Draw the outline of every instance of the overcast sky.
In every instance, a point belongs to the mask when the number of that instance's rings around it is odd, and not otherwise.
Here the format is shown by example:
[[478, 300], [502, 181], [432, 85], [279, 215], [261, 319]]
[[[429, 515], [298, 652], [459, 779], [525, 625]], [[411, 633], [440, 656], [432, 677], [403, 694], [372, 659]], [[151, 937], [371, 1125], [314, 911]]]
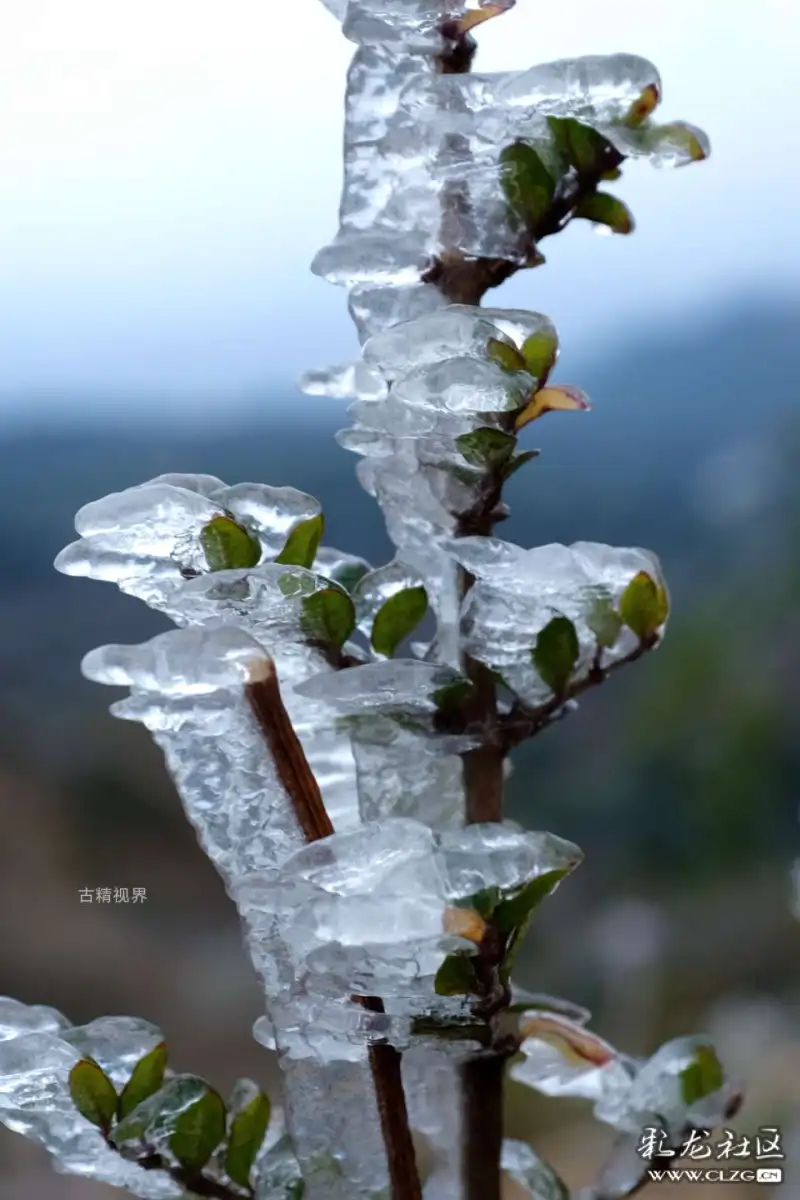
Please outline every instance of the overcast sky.
[[[348, 358], [355, 345], [342, 291], [310, 276], [307, 264], [335, 229], [340, 182], [341, 109], [345, 70], [352, 48], [317, 0], [27, 0], [3, 5], [0, 17], [0, 396], [68, 393], [169, 395], [174, 403], [199, 392], [211, 396], [293, 377], [305, 367]], [[795, 110], [800, 9], [795, 0], [571, 0], [554, 6], [541, 0], [518, 0], [518, 7], [479, 32], [481, 70], [516, 69], [560, 56], [626, 50], [654, 59], [664, 78], [663, 119], [685, 118], [708, 129], [714, 147], [711, 161], [672, 173], [632, 167], [621, 192], [639, 219], [633, 238], [599, 238], [584, 226], [547, 243], [548, 266], [519, 276], [497, 293], [502, 302], [547, 310], [560, 325], [565, 353], [581, 358], [647, 324], [702, 317], [724, 300], [800, 291], [800, 232]]]

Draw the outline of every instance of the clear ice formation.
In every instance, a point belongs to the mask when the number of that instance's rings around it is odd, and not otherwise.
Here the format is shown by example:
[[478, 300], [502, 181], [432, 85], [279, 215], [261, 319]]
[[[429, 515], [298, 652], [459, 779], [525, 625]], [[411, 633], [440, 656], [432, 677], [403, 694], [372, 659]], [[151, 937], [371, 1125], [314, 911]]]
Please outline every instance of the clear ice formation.
[[735, 1090], [727, 1081], [702, 1099], [686, 1102], [681, 1075], [710, 1047], [708, 1037], [681, 1037], [664, 1044], [650, 1059], [638, 1059], [620, 1053], [581, 1025], [559, 1015], [532, 1010], [520, 1016], [523, 1059], [510, 1067], [511, 1077], [549, 1096], [577, 1097], [593, 1101], [595, 1117], [625, 1134], [639, 1134], [648, 1124], [665, 1129], [674, 1145], [690, 1127], [711, 1129], [722, 1124]]
[[[506, 822], [465, 827], [463, 754], [481, 745], [481, 728], [453, 733], [440, 728], [442, 698], [463, 686], [466, 655], [490, 667], [526, 705], [553, 698], [530, 658], [537, 636], [554, 615], [568, 615], [579, 633], [578, 680], [593, 663], [610, 667], [636, 647], [629, 630], [598, 652], [596, 618], [642, 570], [664, 586], [658, 561], [646, 551], [582, 543], [526, 550], [471, 533], [492, 492], [481, 447], [511, 446], [518, 415], [545, 380], [546, 365], [525, 347], [558, 345], [553, 323], [542, 314], [452, 302], [435, 283], [437, 262], [497, 258], [518, 267], [531, 259], [530, 233], [508, 206], [500, 152], [518, 140], [535, 149], [546, 168], [561, 171], [555, 198], [569, 215], [578, 174], [559, 160], [551, 117], [571, 117], [596, 130], [623, 155], [678, 166], [708, 151], [704, 135], [686, 124], [657, 125], [650, 115], [662, 88], [653, 64], [629, 54], [562, 60], [513, 73], [449, 75], [437, 67], [459, 33], [513, 6], [513, 0], [322, 0], [356, 48], [348, 75], [342, 198], [337, 236], [314, 260], [315, 273], [344, 287], [363, 350], [360, 360], [304, 375], [306, 393], [352, 401], [340, 444], [358, 455], [357, 478], [381, 506], [396, 555], [385, 567], [323, 545], [309, 568], [278, 563], [295, 529], [321, 515], [317, 500], [293, 488], [224, 481], [209, 475], [167, 474], [84, 506], [75, 518], [78, 537], [55, 561], [59, 571], [112, 582], [171, 619], [177, 628], [138, 646], [105, 646], [86, 655], [82, 669], [89, 678], [130, 691], [111, 711], [146, 726], [160, 745], [190, 820], [236, 902], [267, 1005], [254, 1036], [279, 1055], [287, 1125], [273, 1126], [258, 1159], [255, 1200], [291, 1200], [302, 1172], [305, 1200], [378, 1200], [390, 1187], [371, 1062], [385, 1042], [401, 1050], [410, 1124], [424, 1170], [424, 1200], [454, 1200], [461, 1192], [461, 1066], [479, 1048], [465, 1036], [451, 1041], [420, 1030], [417, 1020], [474, 1021], [470, 996], [436, 994], [435, 976], [447, 956], [475, 955], [486, 925], [473, 903], [480, 893], [512, 900], [544, 873], [569, 871], [581, 860], [577, 846]], [[92, 1052], [116, 1078], [159, 1031], [125, 1018], [105, 1018], [77, 1032], [54, 1010], [0, 1002], [0, 1114], [7, 1124], [45, 1142], [62, 1166], [164, 1200], [181, 1193], [168, 1181], [119, 1158], [69, 1104], [63, 1081], [78, 1052]], [[584, 1009], [514, 988], [525, 1055], [511, 1073], [542, 1092], [590, 1097], [600, 1118], [627, 1132], [656, 1107], [675, 1129], [687, 1118], [676, 1082], [696, 1043], [673, 1042], [645, 1063], [622, 1056], [588, 1031]], [[308, 845], [245, 690], [270, 663], [336, 833]], [[383, 605], [406, 589], [424, 587], [430, 611], [405, 656], [388, 658], [372, 645], [373, 624]], [[527, 1146], [506, 1141], [501, 1159], [505, 1185], [535, 1200], [563, 1200], [563, 1186]], [[223, 516], [245, 528], [256, 565], [214, 571], [202, 535], [208, 523]], [[356, 627], [335, 655], [305, 616], [329, 592], [349, 594]], [[168, 1078], [161, 1101], [173, 1112], [192, 1091], [191, 1077]], [[718, 1115], [719, 1097], [709, 1097], [700, 1116]]]
[[[55, 1010], [0, 997], [0, 1122], [42, 1144], [52, 1154], [58, 1170], [113, 1185], [145, 1200], [176, 1200], [196, 1194], [161, 1170], [144, 1169], [132, 1160], [142, 1155], [142, 1140], [172, 1165], [177, 1165], [168, 1145], [176, 1117], [208, 1090], [203, 1080], [167, 1071], [164, 1086], [114, 1127], [109, 1146], [98, 1128], [78, 1112], [69, 1093], [69, 1073], [79, 1060], [89, 1057], [99, 1064], [120, 1093], [139, 1060], [165, 1039], [159, 1029], [148, 1021], [124, 1016], [100, 1018], [77, 1028]], [[258, 1200], [291, 1200], [290, 1184], [298, 1178], [298, 1165], [284, 1137], [282, 1113], [276, 1110], [256, 1161], [255, 1190]]]
[[466, 652], [501, 673], [513, 692], [531, 706], [550, 700], [552, 691], [536, 672], [530, 653], [541, 630], [556, 616], [567, 616], [576, 627], [581, 651], [572, 677], [577, 681], [585, 678], [594, 663], [605, 669], [629, 655], [636, 648], [636, 638], [628, 628], [621, 627], [612, 647], [601, 646], [598, 658], [597, 615], [604, 604], [616, 610], [625, 588], [642, 571], [662, 586], [666, 587], [657, 557], [649, 551], [582, 542], [569, 547], [553, 544], [526, 550], [495, 538], [467, 537], [447, 543], [452, 556], [477, 579], [461, 611], [461, 639]]

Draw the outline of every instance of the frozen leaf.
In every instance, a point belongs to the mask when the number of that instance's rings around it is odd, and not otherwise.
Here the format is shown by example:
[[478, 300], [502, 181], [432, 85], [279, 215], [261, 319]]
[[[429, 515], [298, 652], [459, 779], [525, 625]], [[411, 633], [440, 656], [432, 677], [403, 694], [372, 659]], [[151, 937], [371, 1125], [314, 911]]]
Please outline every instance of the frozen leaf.
[[324, 516], [321, 512], [313, 517], [301, 522], [292, 529], [282, 550], [275, 560], [277, 564], [295, 565], [310, 569], [314, 562], [324, 531]]
[[559, 351], [558, 338], [554, 331], [544, 329], [536, 332], [527, 337], [523, 343], [521, 351], [527, 371], [537, 380], [540, 388], [545, 384], [557, 360]]
[[257, 540], [243, 527], [227, 516], [219, 516], [212, 519], [201, 531], [200, 539], [210, 572], [215, 571], [256, 566], [261, 556], [261, 547]]
[[196, 1076], [178, 1075], [170, 1079], [157, 1091], [141, 1102], [122, 1120], [117, 1123], [111, 1132], [110, 1139], [120, 1152], [129, 1156], [138, 1152], [143, 1140], [157, 1148], [166, 1146], [175, 1130], [177, 1121], [182, 1113], [195, 1105], [209, 1090], [206, 1081]]
[[638, 127], [650, 116], [658, 105], [661, 100], [659, 86], [655, 83], [650, 83], [643, 91], [641, 95], [632, 105], [624, 119], [624, 123], [632, 127]]
[[98, 1064], [89, 1059], [84, 1059], [75, 1064], [69, 1075], [69, 1090], [75, 1106], [82, 1116], [105, 1132], [109, 1130], [117, 1109], [117, 1095], [113, 1083]]
[[182, 1166], [192, 1171], [201, 1171], [226, 1134], [226, 1111], [224, 1103], [217, 1092], [209, 1088], [204, 1095], [177, 1116], [169, 1142], [170, 1149]]
[[583, 1027], [553, 1013], [542, 1014], [537, 1013], [530, 1016], [522, 1022], [520, 1031], [523, 1039], [536, 1039], [552, 1045], [567, 1062], [582, 1067], [585, 1063], [595, 1067], [605, 1066], [613, 1061], [615, 1054], [614, 1049], [601, 1039]]
[[506, 463], [502, 473], [502, 477], [504, 481], [510, 478], [517, 471], [528, 462], [538, 457], [541, 453], [537, 448], [519, 453], [513, 457]]
[[341, 647], [355, 628], [355, 610], [352, 598], [344, 591], [334, 587], [321, 590], [305, 598], [302, 605], [302, 628], [310, 641], [326, 646]]
[[548, 124], [554, 137], [556, 145], [568, 163], [573, 166], [580, 176], [599, 176], [619, 163], [621, 157], [608, 140], [591, 126], [572, 118], [548, 117]]
[[378, 653], [391, 658], [401, 641], [412, 632], [424, 617], [428, 606], [427, 592], [422, 586], [405, 589], [395, 593], [383, 604], [376, 614], [372, 628], [371, 641], [372, 648]]
[[371, 569], [370, 564], [364, 559], [335, 549], [331, 547], [322, 546], [318, 549], [315, 561], [315, 568], [322, 575], [352, 594], [358, 583]]
[[525, 925], [541, 902], [556, 889], [561, 880], [569, 873], [572, 868], [568, 867], [546, 872], [533, 880], [516, 896], [499, 904], [493, 914], [493, 923], [501, 933], [508, 933]]
[[438, 971], [435, 978], [435, 991], [437, 995], [446, 996], [473, 994], [477, 992], [477, 982], [473, 960], [469, 955], [449, 955], [444, 961]]
[[622, 618], [614, 607], [612, 598], [608, 595], [602, 595], [597, 597], [591, 608], [587, 617], [587, 624], [596, 637], [598, 646], [605, 648], [612, 648], [617, 641], [623, 624]]
[[563, 695], [567, 687], [580, 653], [580, 644], [576, 630], [572, 621], [562, 616], [556, 616], [541, 630], [532, 653], [532, 659], [535, 667], [541, 677], [557, 696]]
[[537, 391], [515, 419], [515, 429], [520, 429], [549, 411], [588, 411], [591, 406], [584, 392], [579, 388], [563, 385], [550, 385]]
[[166, 1044], [162, 1042], [157, 1045], [137, 1063], [130, 1078], [123, 1088], [119, 1098], [117, 1114], [119, 1120], [123, 1120], [133, 1109], [160, 1089], [163, 1085], [168, 1052]]
[[[460, 937], [472, 942], [476, 945], [480, 945], [487, 931], [487, 925], [483, 915], [478, 911], [477, 907], [460, 905], [446, 909], [443, 925], [445, 933]], [[486, 889], [480, 895], [487, 899], [493, 889]]]
[[711, 148], [707, 135], [697, 127], [684, 122], [674, 122], [669, 124], [653, 127], [652, 132], [648, 132], [647, 145], [658, 165], [671, 166], [680, 166], [704, 160], [710, 156]]
[[489, 358], [508, 371], [514, 372], [527, 369], [525, 360], [520, 351], [513, 344], [494, 338], [489, 339], [487, 346], [487, 353]]
[[624, 624], [634, 632], [641, 642], [646, 642], [654, 637], [667, 618], [670, 607], [666, 591], [654, 578], [645, 571], [641, 571], [635, 576], [623, 593], [619, 603], [619, 612]]
[[694, 1059], [680, 1074], [682, 1096], [687, 1107], [691, 1107], [698, 1101], [719, 1091], [724, 1084], [724, 1072], [714, 1047], [709, 1045], [702, 1045], [697, 1048]]
[[504, 465], [513, 453], [516, 443], [514, 436], [501, 430], [489, 427], [480, 427], [474, 431], [457, 436], [456, 442], [462, 455], [470, 465], [485, 471], [494, 470]]
[[504, 2], [495, 4], [489, 3], [470, 10], [457, 20], [456, 24], [458, 34], [462, 36], [480, 24], [505, 12], [510, 7], [509, 0], [504, 0]]
[[553, 201], [556, 183], [537, 151], [524, 141], [518, 141], [503, 149], [500, 156], [502, 184], [509, 206], [531, 231], [547, 211]]
[[228, 1136], [225, 1154], [225, 1170], [230, 1178], [244, 1188], [249, 1188], [252, 1167], [265, 1136], [269, 1124], [271, 1108], [269, 1098], [260, 1090], [259, 1093], [234, 1115]]
[[605, 226], [614, 233], [626, 235], [632, 233], [634, 229], [634, 221], [632, 215], [626, 205], [616, 197], [608, 193], [596, 192], [581, 201], [574, 210], [574, 216], [583, 219]]

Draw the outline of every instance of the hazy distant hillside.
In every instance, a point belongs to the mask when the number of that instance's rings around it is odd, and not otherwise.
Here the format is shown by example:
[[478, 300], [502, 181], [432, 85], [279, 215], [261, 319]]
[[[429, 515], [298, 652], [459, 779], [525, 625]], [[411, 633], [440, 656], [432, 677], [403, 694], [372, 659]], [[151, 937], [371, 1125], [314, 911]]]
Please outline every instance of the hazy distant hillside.
[[[720, 530], [704, 521], [695, 499], [697, 477], [711, 455], [744, 438], [774, 436], [800, 402], [800, 304], [796, 307], [737, 309], [721, 320], [684, 333], [654, 329], [623, 355], [599, 361], [578, 372], [562, 367], [562, 378], [586, 386], [595, 404], [591, 415], [550, 415], [526, 434], [525, 443], [542, 447], [542, 457], [516, 476], [508, 492], [513, 514], [502, 532], [524, 544], [585, 539], [648, 545], [660, 550], [674, 584], [696, 570], [701, 552], [720, 552]], [[265, 397], [263, 422], [204, 431], [200, 420], [183, 434], [133, 426], [129, 429], [80, 428], [81, 406], [76, 399], [72, 426], [12, 434], [0, 441], [0, 467], [8, 501], [0, 510], [3, 569], [0, 639], [0, 692], [13, 704], [38, 683], [31, 656], [33, 645], [46, 654], [51, 678], [84, 692], [76, 677], [79, 655], [102, 640], [134, 640], [160, 629], [160, 620], [106, 586], [61, 578], [52, 569], [53, 556], [72, 536], [72, 514], [85, 502], [168, 470], [210, 471], [230, 481], [249, 479], [294, 485], [322, 499], [329, 524], [326, 540], [382, 562], [390, 553], [377, 507], [355, 484], [353, 457], [332, 443], [332, 432], [346, 423], [345, 405], [286, 391], [286, 398]]]

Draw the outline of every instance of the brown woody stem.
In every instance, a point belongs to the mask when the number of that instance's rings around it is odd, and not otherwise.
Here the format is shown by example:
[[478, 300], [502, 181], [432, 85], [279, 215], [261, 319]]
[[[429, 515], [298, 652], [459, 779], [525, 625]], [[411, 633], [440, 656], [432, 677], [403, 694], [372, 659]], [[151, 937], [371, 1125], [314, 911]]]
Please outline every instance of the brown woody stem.
[[[282, 700], [274, 661], [265, 657], [254, 664], [245, 690], [248, 701], [269, 749], [278, 775], [290, 798], [296, 817], [308, 843], [332, 835], [335, 829], [325, 808], [320, 790]], [[369, 1048], [369, 1059], [386, 1154], [392, 1200], [421, 1200], [422, 1192], [411, 1134], [401, 1071], [401, 1055], [389, 1043], [373, 1043]], [[369, 1011], [384, 1012], [384, 1006], [380, 998], [353, 996], [353, 1000]]]

